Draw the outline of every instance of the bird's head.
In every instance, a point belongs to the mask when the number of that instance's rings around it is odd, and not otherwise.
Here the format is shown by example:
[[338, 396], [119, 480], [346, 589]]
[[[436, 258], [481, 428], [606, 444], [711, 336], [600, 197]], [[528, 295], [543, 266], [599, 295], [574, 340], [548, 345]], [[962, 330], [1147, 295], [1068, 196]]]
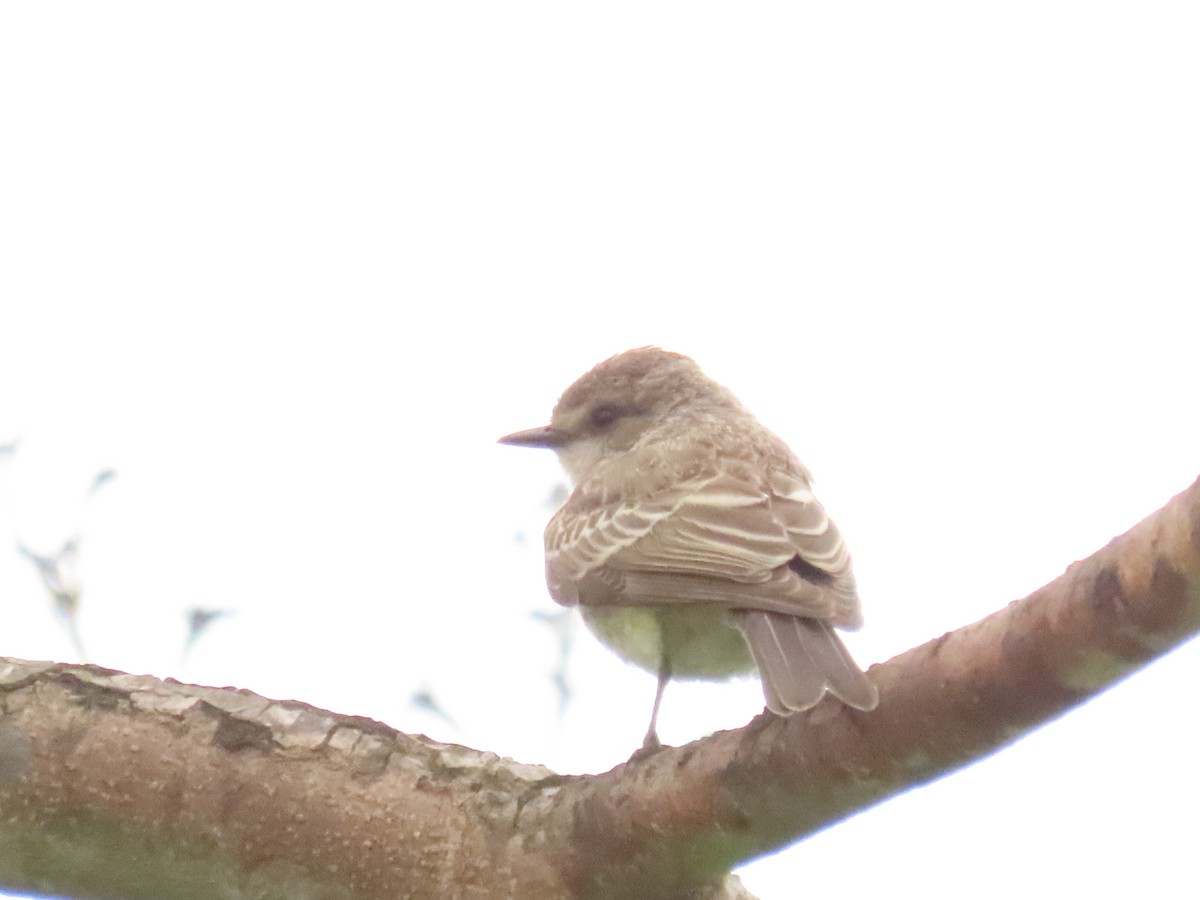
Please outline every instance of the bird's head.
[[691, 358], [652, 347], [631, 350], [605, 360], [575, 382], [562, 395], [554, 409], [549, 426], [514, 433], [499, 439], [503, 444], [554, 449], [571, 480], [577, 484], [589, 477], [598, 467], [630, 450], [647, 434], [671, 416], [699, 401], [724, 405], [734, 401], [725, 390], [706, 376]]

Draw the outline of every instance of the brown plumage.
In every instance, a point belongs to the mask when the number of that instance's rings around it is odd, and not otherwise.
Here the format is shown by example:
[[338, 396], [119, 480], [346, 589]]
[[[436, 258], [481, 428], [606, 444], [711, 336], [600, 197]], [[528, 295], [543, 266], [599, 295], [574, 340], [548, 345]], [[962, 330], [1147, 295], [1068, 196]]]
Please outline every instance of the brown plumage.
[[809, 472], [778, 437], [763, 427], [725, 388], [708, 378], [690, 358], [655, 348], [640, 348], [602, 362], [567, 389], [556, 406], [549, 426], [502, 437], [501, 443], [554, 448], [576, 487], [545, 530], [546, 567], [549, 592], [560, 605], [578, 606], [592, 632], [624, 658], [659, 675], [659, 686], [646, 745], [656, 744], [655, 721], [664, 686], [669, 678], [720, 678], [759, 670], [768, 708], [781, 716], [813, 706], [827, 690], [849, 705], [866, 711], [877, 705], [877, 690], [853, 661], [832, 627], [858, 628], [862, 617], [850, 558], [839, 533], [811, 491]]

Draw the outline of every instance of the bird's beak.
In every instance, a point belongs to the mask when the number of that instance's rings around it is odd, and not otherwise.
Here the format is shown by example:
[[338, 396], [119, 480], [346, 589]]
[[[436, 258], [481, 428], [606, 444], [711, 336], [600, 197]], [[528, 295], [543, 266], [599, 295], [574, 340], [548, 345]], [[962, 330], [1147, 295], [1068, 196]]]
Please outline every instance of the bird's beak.
[[563, 430], [555, 429], [550, 426], [545, 426], [512, 433], [499, 439], [499, 443], [507, 445], [554, 449], [563, 446], [569, 439], [569, 434]]

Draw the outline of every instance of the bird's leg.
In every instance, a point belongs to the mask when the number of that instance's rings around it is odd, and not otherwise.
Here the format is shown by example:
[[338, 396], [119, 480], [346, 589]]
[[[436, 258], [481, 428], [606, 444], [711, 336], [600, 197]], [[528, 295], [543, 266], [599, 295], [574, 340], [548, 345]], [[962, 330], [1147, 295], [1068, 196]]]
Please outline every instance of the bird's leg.
[[652, 751], [660, 748], [661, 744], [656, 731], [657, 719], [665, 688], [670, 679], [671, 669], [669, 662], [664, 654], [659, 670], [658, 683], [649, 727], [643, 741], [642, 751]]

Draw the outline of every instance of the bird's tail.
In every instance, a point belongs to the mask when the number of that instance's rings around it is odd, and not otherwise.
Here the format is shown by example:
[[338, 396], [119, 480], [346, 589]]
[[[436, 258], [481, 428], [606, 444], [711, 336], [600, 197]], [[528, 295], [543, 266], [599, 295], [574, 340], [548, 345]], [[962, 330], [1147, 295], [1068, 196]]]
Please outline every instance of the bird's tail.
[[776, 714], [784, 716], [813, 707], [828, 690], [849, 706], [862, 710], [871, 710], [878, 704], [878, 691], [852, 658], [832, 626], [820, 620], [771, 612], [742, 610], [734, 614], [734, 621], [746, 639], [760, 673], [767, 707]]

